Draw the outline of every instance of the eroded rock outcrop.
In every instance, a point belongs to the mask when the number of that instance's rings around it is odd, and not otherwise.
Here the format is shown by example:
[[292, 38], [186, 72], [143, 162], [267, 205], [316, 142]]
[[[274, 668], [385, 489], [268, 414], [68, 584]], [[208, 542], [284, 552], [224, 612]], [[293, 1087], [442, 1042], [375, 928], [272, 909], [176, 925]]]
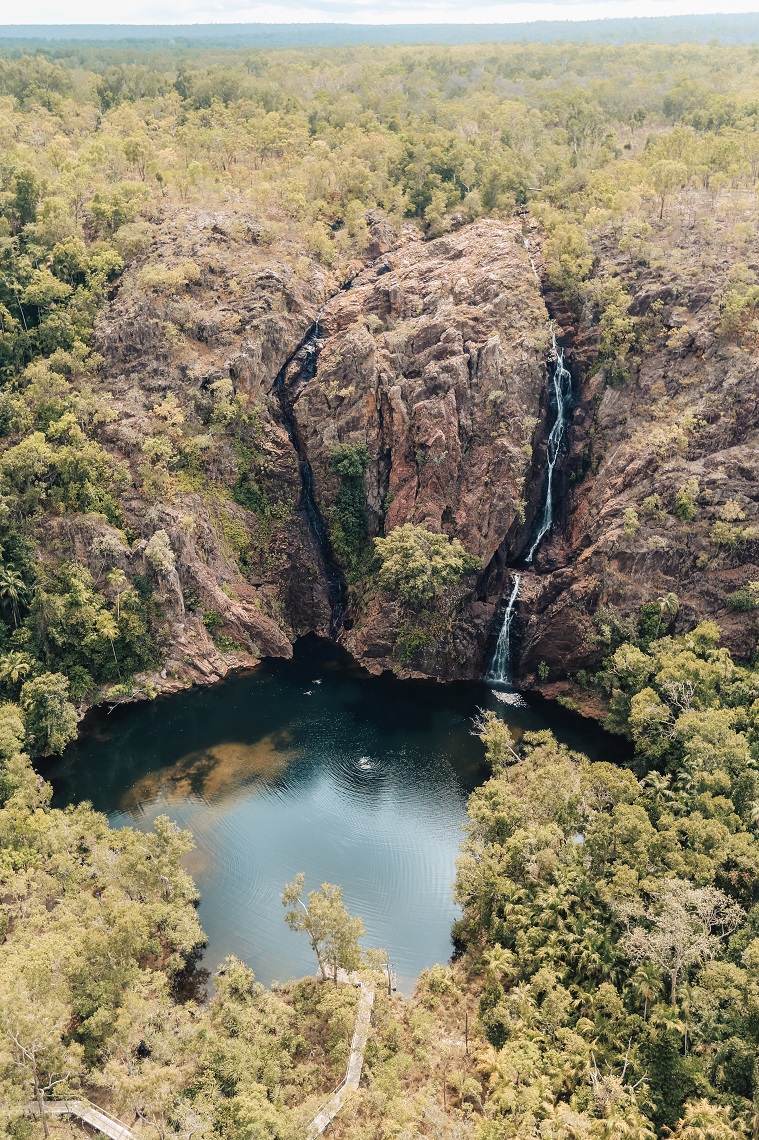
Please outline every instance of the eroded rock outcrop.
[[[365, 444], [369, 455], [366, 487], [372, 535], [411, 522], [454, 537], [487, 568], [522, 517], [544, 390], [548, 317], [516, 222], [483, 221], [432, 242], [409, 241], [364, 272], [326, 305], [320, 316], [320, 349], [315, 373], [298, 390], [293, 402], [303, 446], [316, 476], [317, 499], [328, 518], [340, 485], [329, 464], [330, 451], [338, 444]], [[472, 582], [469, 593], [453, 600], [446, 612], [416, 620], [370, 584], [355, 590], [350, 627], [342, 642], [370, 669], [404, 668], [395, 648], [399, 629], [418, 628], [420, 646], [408, 670], [435, 676], [476, 676], [481, 672], [497, 592], [485, 605], [477, 601], [477, 583]]]
[[[188, 209], [159, 225], [152, 250], [126, 273], [97, 331], [112, 419], [99, 429], [104, 444], [128, 466], [132, 482], [121, 498], [124, 573], [151, 577], [161, 611], [162, 686], [221, 676], [228, 668], [267, 655], [289, 655], [295, 637], [332, 631], [368, 669], [442, 678], [482, 676], [514, 568], [525, 556], [543, 495], [546, 438], [552, 412], [547, 400], [550, 336], [537, 229], [524, 219], [479, 221], [430, 242], [410, 227], [398, 235], [378, 210], [369, 217], [371, 245], [343, 283], [298, 249], [262, 244], [255, 225], [238, 212], [205, 216]], [[603, 658], [605, 622], [630, 619], [645, 604], [674, 592], [680, 608], [665, 621], [682, 629], [707, 616], [717, 617], [730, 649], [745, 657], [756, 647], [756, 618], [730, 604], [730, 596], [759, 577], [757, 565], [759, 378], [750, 345], [718, 331], [721, 280], [679, 279], [665, 267], [615, 266], [612, 246], [601, 258], [627, 281], [647, 341], [626, 382], [614, 387], [595, 361], [596, 328], [588, 313], [575, 320], [556, 295], [546, 294], [575, 374], [575, 401], [567, 453], [557, 473], [556, 524], [523, 574], [512, 659], [518, 684], [550, 686]], [[359, 570], [344, 563], [331, 545], [339, 519], [341, 483], [331, 461], [336, 447], [365, 447], [368, 539], [410, 522], [459, 540], [482, 567], [424, 613], [412, 612], [379, 587], [369, 548]], [[58, 532], [56, 543], [96, 569], [92, 549], [103, 520], [89, 519]], [[158, 530], [166, 535], [174, 562], [173, 576], [151, 565], [147, 547]], [[340, 622], [335, 622], [335, 575], [341, 579]]]
[[570, 432], [571, 448], [566, 460], [560, 524], [541, 549], [521, 615], [519, 671], [522, 683], [537, 683], [537, 671], [557, 679], [597, 664], [607, 651], [609, 622], [636, 619], [641, 607], [674, 593], [678, 612], [663, 612], [663, 627], [682, 632], [707, 617], [718, 621], [726, 645], [740, 658], [755, 652], [759, 630], [755, 613], [736, 608], [734, 594], [759, 578], [759, 370], [752, 331], [728, 333], [721, 324], [720, 301], [729, 282], [730, 250], [708, 253], [713, 262], [706, 281], [698, 268], [704, 257], [703, 239], [683, 224], [677, 234], [678, 256], [674, 264], [662, 256], [631, 267], [611, 243], [598, 251], [601, 262], [619, 275], [632, 297], [631, 313], [639, 319], [644, 342], [626, 382], [613, 387], [604, 368], [595, 365], [593, 347], [596, 332], [587, 316], [564, 330], [573, 353], [578, 403]]
[[[104, 444], [128, 465], [132, 484], [120, 498], [128, 542], [125, 571], [151, 576], [162, 614], [163, 686], [223, 674], [225, 667], [266, 655], [288, 655], [295, 638], [309, 631], [328, 633], [334, 608], [324, 559], [337, 566], [327, 547], [339, 485], [329, 463], [335, 445], [363, 443], [370, 458], [365, 484], [370, 537], [410, 520], [459, 539], [493, 576], [493, 568], [528, 508], [533, 442], [540, 437], [547, 337], [547, 314], [516, 222], [482, 221], [429, 243], [409, 228], [399, 237], [378, 212], [370, 218], [371, 245], [363, 263], [351, 263], [347, 287], [297, 250], [261, 246], [255, 226], [235, 212], [207, 216], [188, 209], [160, 225], [150, 253], [130, 268], [98, 326], [98, 348], [105, 360], [101, 382], [114, 417], [99, 431]], [[441, 677], [480, 674], [498, 597], [497, 571], [487, 598], [479, 574], [449, 596], [410, 656], [399, 650], [399, 632], [418, 619], [380, 591], [372, 568], [351, 583], [342, 641], [368, 667]], [[175, 579], [152, 568], [145, 550], [159, 529], [168, 537], [176, 568]], [[71, 538], [81, 561], [90, 559], [88, 542]]]

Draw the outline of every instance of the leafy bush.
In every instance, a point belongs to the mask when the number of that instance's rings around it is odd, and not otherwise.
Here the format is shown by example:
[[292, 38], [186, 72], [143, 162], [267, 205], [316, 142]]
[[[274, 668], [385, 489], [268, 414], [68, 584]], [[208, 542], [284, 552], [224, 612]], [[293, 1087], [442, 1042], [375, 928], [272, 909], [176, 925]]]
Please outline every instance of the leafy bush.
[[172, 293], [180, 291], [189, 285], [197, 283], [200, 279], [201, 275], [199, 267], [193, 261], [186, 261], [172, 269], [167, 267], [151, 265], [143, 268], [137, 276], [137, 282], [140, 288], [148, 292], [159, 293]]
[[399, 628], [395, 639], [394, 652], [397, 659], [403, 663], [408, 663], [416, 654], [427, 646], [431, 640], [430, 632], [412, 626], [404, 625]]
[[675, 499], [674, 512], [677, 517], [684, 521], [692, 521], [696, 516], [698, 510], [697, 501], [700, 490], [697, 479], [691, 478], [677, 490]]
[[727, 600], [728, 606], [733, 610], [739, 612], [749, 612], [759, 609], [759, 581], [751, 581], [737, 590], [728, 595]]
[[368, 532], [368, 522], [364, 484], [364, 478], [369, 462], [369, 454], [365, 445], [340, 444], [332, 448], [329, 457], [330, 471], [339, 478], [341, 484], [336, 496], [334, 508], [329, 512], [330, 534], [333, 548], [338, 559], [349, 571], [355, 571], [362, 563], [367, 548]]
[[459, 541], [444, 534], [436, 534], [424, 526], [407, 523], [395, 529], [387, 537], [375, 539], [375, 549], [380, 561], [379, 579], [382, 586], [410, 608], [419, 609], [448, 588], [457, 584], [464, 574], [480, 567], [479, 560], [469, 555]]

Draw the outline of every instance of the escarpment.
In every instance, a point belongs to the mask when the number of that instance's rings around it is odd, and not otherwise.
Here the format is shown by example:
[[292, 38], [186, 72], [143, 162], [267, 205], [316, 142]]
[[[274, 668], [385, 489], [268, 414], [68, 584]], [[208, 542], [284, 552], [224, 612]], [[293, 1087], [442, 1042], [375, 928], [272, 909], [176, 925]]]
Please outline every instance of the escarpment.
[[[319, 503], [334, 528], [341, 528], [341, 477], [330, 468], [336, 447], [366, 448], [365, 488], [369, 538], [408, 523], [456, 538], [486, 569], [525, 510], [525, 495], [545, 384], [547, 314], [516, 223], [485, 221], [431, 242], [408, 241], [360, 274], [324, 307], [320, 317], [317, 365], [296, 396], [295, 411], [304, 448], [314, 469]], [[478, 601], [479, 576], [471, 574], [454, 595], [447, 594], [416, 613], [379, 588], [373, 575], [358, 576], [346, 567], [351, 583], [348, 620], [342, 641], [359, 660], [374, 671], [390, 668], [434, 676], [475, 676], [481, 673], [494, 603]]]
[[[486, 569], [525, 512], [534, 438], [539, 435], [547, 342], [547, 314], [516, 222], [482, 221], [427, 243], [413, 229], [398, 237], [377, 218], [366, 262], [349, 265], [349, 281], [341, 282], [293, 250], [260, 247], [237, 216], [201, 216], [189, 210], [161, 226], [149, 255], [129, 270], [97, 329], [114, 419], [100, 429], [103, 443], [128, 463], [132, 484], [122, 498], [132, 570], [152, 577], [164, 618], [165, 682], [222, 674], [227, 665], [266, 655], [287, 655], [296, 636], [334, 633], [367, 667], [439, 677], [480, 673], [498, 596], [481, 600], [482, 574], [474, 571], [419, 613], [379, 588], [370, 540], [408, 522], [457, 540]], [[343, 483], [334, 468], [335, 448], [365, 448], [366, 460], [359, 495], [365, 530], [352, 552], [340, 543]], [[149, 545], [157, 531], [166, 534], [176, 570], [170, 573], [150, 564]], [[335, 592], [327, 568], [344, 582], [345, 612], [335, 626]]]
[[[127, 466], [130, 483], [120, 497], [124, 525], [111, 527], [93, 515], [56, 528], [56, 540], [97, 573], [102, 544], [120, 548], [110, 563], [151, 581], [160, 612], [161, 687], [214, 677], [264, 655], [288, 656], [295, 638], [309, 632], [336, 637], [367, 669], [443, 679], [482, 677], [517, 570], [523, 575], [513, 621], [515, 683], [559, 692], [564, 679], [603, 660], [613, 631], [661, 600], [662, 627], [683, 630], [705, 617], [715, 617], [732, 652], [745, 657], [756, 648], [756, 618], [739, 600], [758, 577], [757, 554], [759, 379], [749, 336], [724, 336], [719, 308], [727, 265], [707, 289], [698, 277], [679, 277], [662, 262], [631, 267], [609, 248], [602, 251], [606, 274], [624, 281], [640, 336], [626, 376], [618, 377], [599, 356], [597, 319], [590, 309], [575, 313], [551, 287], [541, 261], [539, 232], [525, 219], [479, 221], [430, 241], [411, 228], [398, 235], [377, 210], [371, 217], [371, 246], [342, 279], [293, 246], [263, 243], [254, 225], [239, 213], [203, 215], [187, 208], [157, 227], [152, 249], [127, 271], [97, 327], [97, 348], [104, 362], [98, 382], [109, 395], [111, 418], [97, 429], [104, 445]], [[469, 560], [465, 574], [413, 606], [384, 583], [372, 541], [407, 525], [460, 542]], [[546, 441], [550, 428], [551, 317], [574, 375], [567, 442], [554, 473], [554, 525], [525, 566], [545, 494]]]
[[598, 258], [605, 267], [603, 280], [617, 279], [625, 289], [638, 343], [625, 376], [619, 379], [595, 351], [599, 333], [587, 310], [564, 330], [576, 376], [576, 405], [565, 463], [561, 521], [537, 553], [534, 579], [520, 616], [519, 671], [521, 683], [546, 685], [549, 693], [560, 691], [561, 678], [598, 665], [622, 630], [634, 631], [647, 606], [657, 633], [684, 632], [705, 618], [718, 622], [724, 643], [736, 657], [748, 658], [755, 652], [759, 631], [751, 584], [759, 578], [759, 377], [755, 331], [748, 321], [730, 328], [723, 314], [732, 281], [730, 253], [716, 242], [705, 248], [702, 235], [681, 221], [673, 226], [662, 223], [652, 234], [652, 249], [646, 258], [625, 259], [611, 240], [599, 241]]

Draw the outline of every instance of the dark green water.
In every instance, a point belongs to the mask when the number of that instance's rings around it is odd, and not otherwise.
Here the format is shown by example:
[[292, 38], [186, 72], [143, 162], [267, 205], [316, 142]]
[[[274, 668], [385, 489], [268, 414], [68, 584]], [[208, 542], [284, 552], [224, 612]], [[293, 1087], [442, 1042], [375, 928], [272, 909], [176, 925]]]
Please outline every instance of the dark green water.
[[342, 884], [347, 905], [365, 920], [368, 945], [388, 947], [402, 989], [409, 991], [420, 970], [451, 956], [450, 926], [456, 915], [451, 889], [468, 793], [486, 778], [481, 743], [469, 731], [477, 707], [495, 707], [516, 729], [550, 728], [574, 747], [614, 757], [614, 744], [564, 712], [510, 707], [480, 684], [450, 686], [372, 678], [351, 664], [329, 643], [308, 639], [298, 644], [293, 661], [269, 661], [220, 685], [89, 717], [80, 741], [44, 773], [54, 784], [56, 805], [88, 799], [115, 824], [146, 828], [163, 812], [194, 833], [197, 848], [187, 863], [202, 892], [200, 917], [209, 941], [204, 963], [212, 969], [230, 952], [246, 960], [262, 983], [313, 973], [315, 964], [304, 937], [287, 929], [280, 900], [283, 884], [303, 869], [308, 890], [326, 881]]

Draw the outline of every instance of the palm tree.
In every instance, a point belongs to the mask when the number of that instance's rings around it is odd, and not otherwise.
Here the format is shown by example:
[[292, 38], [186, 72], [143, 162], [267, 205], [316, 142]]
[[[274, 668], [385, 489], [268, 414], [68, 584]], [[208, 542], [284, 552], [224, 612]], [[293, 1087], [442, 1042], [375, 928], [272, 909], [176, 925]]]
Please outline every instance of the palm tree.
[[12, 567], [0, 564], [0, 597], [9, 604], [15, 627], [19, 625], [19, 608], [21, 601], [28, 595], [28, 589], [21, 575]]
[[661, 627], [662, 621], [666, 615], [669, 619], [675, 617], [679, 611], [679, 598], [673, 592], [669, 592], [658, 599], [659, 612], [660, 614], [657, 629], [657, 637]]
[[682, 1117], [672, 1133], [672, 1137], [677, 1137], [681, 1140], [737, 1140], [746, 1133], [732, 1121], [729, 1108], [712, 1104], [706, 1098], [686, 1104]]
[[648, 1018], [648, 1011], [650, 1006], [663, 993], [663, 983], [658, 969], [652, 963], [643, 963], [635, 970], [629, 984], [639, 999], [643, 999], [644, 1007], [644, 1023]]
[[663, 802], [671, 802], [677, 798], [671, 787], [671, 776], [661, 774], [655, 771], [650, 771], [641, 782], [642, 786], [649, 789], [653, 792], [657, 808]]
[[0, 682], [15, 687], [23, 677], [27, 676], [32, 666], [32, 660], [25, 654], [18, 651], [11, 651], [0, 657]]
[[486, 952], [485, 957], [488, 971], [497, 982], [504, 974], [512, 972], [515, 962], [515, 956], [511, 951], [500, 945], [495, 945]]
[[114, 592], [116, 597], [116, 602], [117, 614], [116, 616], [117, 624], [120, 620], [120, 598], [122, 594], [126, 589], [128, 585], [128, 580], [124, 572], [120, 568], [115, 568], [107, 574], [107, 582]]

